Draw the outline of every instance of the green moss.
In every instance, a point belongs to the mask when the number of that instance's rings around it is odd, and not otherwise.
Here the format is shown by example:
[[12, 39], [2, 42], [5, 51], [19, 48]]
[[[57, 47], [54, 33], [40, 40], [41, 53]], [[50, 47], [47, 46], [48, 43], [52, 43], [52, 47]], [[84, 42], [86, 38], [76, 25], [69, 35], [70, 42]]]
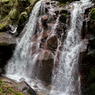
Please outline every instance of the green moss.
[[24, 94], [17, 92], [15, 92], [15, 95], [24, 95]]
[[63, 17], [67, 17], [65, 16], [68, 14], [64, 13], [62, 15]]
[[[0, 6], [0, 24], [4, 25], [4, 27], [2, 26], [0, 26], [0, 31], [6, 30], [11, 28], [8, 28], [11, 26], [9, 25], [19, 24], [21, 28], [22, 28], [22, 27], [24, 24], [27, 19], [28, 21], [28, 17], [33, 7], [38, 0], [2, 0], [3, 2]], [[24, 11], [28, 14], [26, 15], [25, 13], [22, 17], [22, 14]]]
[[2, 2], [9, 2], [9, 0], [2, 0]]
[[12, 5], [14, 4], [12, 0], [8, 3]]
[[0, 46], [8, 46], [8, 44], [4, 42], [2, 43], [0, 43]]
[[25, 95], [19, 92], [17, 92], [13, 89], [9, 89], [9, 91], [14, 93], [16, 95]]
[[95, 66], [91, 69], [90, 74], [90, 79], [93, 79], [95, 76]]
[[92, 93], [92, 95], [95, 95], [95, 83], [94, 83], [90, 85], [90, 89]]
[[0, 30], [3, 30], [4, 29], [4, 25], [2, 24], [0, 24]]
[[0, 28], [4, 27], [3, 26], [3, 24], [0, 24]]
[[2, 88], [0, 88], [0, 92], [4, 91], [2, 89]]
[[18, 12], [16, 8], [12, 8], [12, 9], [9, 14], [10, 18], [13, 19], [17, 19], [18, 17]]
[[20, 25], [24, 24], [25, 20], [26, 22], [27, 16], [28, 18], [27, 12], [22, 12], [19, 17], [18, 21], [18, 25], [22, 26]]
[[6, 81], [1, 81], [0, 79], [0, 95], [24, 95], [24, 94], [17, 91], [16, 92], [16, 88], [12, 87], [14, 88], [9, 87], [6, 83]]
[[95, 9], [94, 7], [91, 11], [91, 19], [95, 19]]

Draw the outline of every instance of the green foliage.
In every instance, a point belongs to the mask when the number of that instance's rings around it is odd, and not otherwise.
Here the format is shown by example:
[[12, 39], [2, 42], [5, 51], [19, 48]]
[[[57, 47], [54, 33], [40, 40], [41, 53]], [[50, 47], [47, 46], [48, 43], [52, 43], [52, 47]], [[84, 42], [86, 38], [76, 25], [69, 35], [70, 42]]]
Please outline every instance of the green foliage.
[[91, 67], [90, 75], [90, 79], [93, 79], [95, 76], [95, 65], [92, 69]]
[[4, 26], [3, 24], [0, 24], [0, 30], [3, 30]]
[[2, 2], [8, 2], [10, 0], [2, 0]]
[[91, 19], [95, 19], [95, 9], [94, 7], [91, 11]]
[[16, 84], [15, 87], [18, 87], [19, 85], [20, 84]]
[[0, 42], [0, 46], [7, 46], [9, 45], [5, 42], [1, 43]]
[[62, 15], [63, 17], [67, 17], [65, 16], [68, 14], [64, 13]]

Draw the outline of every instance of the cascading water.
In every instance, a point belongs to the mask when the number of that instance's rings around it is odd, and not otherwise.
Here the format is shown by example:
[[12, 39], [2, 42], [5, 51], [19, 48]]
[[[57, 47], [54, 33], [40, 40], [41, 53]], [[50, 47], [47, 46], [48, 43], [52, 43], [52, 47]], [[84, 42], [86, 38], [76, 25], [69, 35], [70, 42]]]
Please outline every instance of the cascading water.
[[[18, 43], [13, 55], [13, 56], [9, 62], [8, 62], [6, 75], [7, 77], [12, 79], [18, 82], [21, 82], [22, 80], [22, 79], [26, 81], [32, 88], [38, 91], [39, 90], [43, 91], [44, 89], [46, 94], [46, 92], [47, 92], [45, 88], [43, 86], [38, 79], [35, 79], [33, 71], [33, 69], [35, 65], [35, 63], [39, 55], [38, 51], [40, 46], [41, 36], [42, 38], [43, 31], [41, 23], [41, 18], [40, 20], [39, 13], [42, 17], [42, 15], [44, 10], [42, 12], [41, 10], [41, 15], [40, 13], [40, 9], [42, 9], [41, 5], [42, 3], [43, 2], [47, 0], [41, 0], [37, 2], [34, 7], [31, 14], [30, 15], [29, 21], [28, 22], [26, 26], [25, 27], [26, 32], [25, 33], [21, 39], [19, 43]], [[37, 19], [39, 24], [40, 29], [36, 30], [35, 27], [37, 23]], [[40, 33], [39, 37], [35, 40], [34, 41], [34, 37], [35, 33], [38, 34]], [[37, 53], [34, 53], [34, 49], [35, 47], [36, 52]], [[33, 86], [36, 85], [36, 88]], [[39, 32], [40, 30], [41, 32], [41, 33]], [[35, 45], [37, 46], [33, 47]]]
[[[35, 6], [30, 17], [29, 21], [26, 26], [26, 31], [20, 42], [17, 46], [12, 59], [9, 61], [7, 71], [7, 75], [10, 74], [16, 74], [21, 76], [22, 74], [24, 76], [25, 75], [26, 77], [27, 73], [26, 75], [27, 70], [26, 72], [26, 68], [28, 65], [25, 63], [31, 64], [31, 69], [33, 64], [30, 63], [32, 63], [31, 60], [32, 62], [31, 57], [32, 52], [31, 48], [33, 44], [33, 41], [31, 41], [31, 38], [34, 33], [34, 28], [36, 24], [37, 20], [37, 17], [39, 13], [39, 11], [41, 4], [42, 0], [38, 2]], [[29, 69], [30, 67], [27, 68]]]
[[83, 22], [84, 19], [83, 14], [85, 11], [85, 9], [91, 7], [91, 3], [90, 0], [81, 0], [81, 1], [73, 3], [70, 7], [71, 7], [71, 23], [70, 30], [68, 32], [67, 37], [63, 44], [62, 55], [61, 53], [60, 59], [58, 64], [58, 68], [55, 70], [57, 70], [57, 74], [56, 76], [53, 70], [52, 84], [51, 95], [81, 95], [80, 84], [80, 80], [78, 64], [78, 60], [81, 47], [82, 46], [83, 46], [81, 38], [81, 30]]
[[[57, 4], [57, 2], [54, 6], [54, 2], [50, 3], [50, 8], [48, 8], [48, 12], [49, 13], [45, 14], [46, 11], [45, 8], [41, 7], [41, 3], [47, 0], [41, 0], [37, 2], [37, 3], [34, 7], [31, 15], [29, 21], [26, 26], [26, 31], [22, 38], [18, 44], [15, 51], [13, 56], [11, 60], [8, 62], [7, 73], [6, 75], [10, 78], [17, 80], [18, 80], [21, 78], [25, 78], [25, 79], [31, 86], [35, 85], [30, 82], [32, 77], [34, 77], [33, 73], [37, 73], [36, 71], [39, 70], [39, 66], [35, 72], [35, 70], [32, 70], [36, 68], [35, 64], [37, 60], [38, 61], [40, 65], [40, 63], [38, 59], [42, 59], [46, 60], [49, 56], [50, 59], [52, 55], [54, 59], [53, 58], [54, 65], [56, 62], [56, 58], [58, 62], [58, 52], [60, 51], [59, 49], [62, 43], [60, 39], [59, 40], [56, 34], [58, 34], [54, 31], [57, 31], [56, 28], [58, 26], [59, 22], [60, 14], [56, 15], [55, 10], [57, 10], [56, 6]], [[53, 68], [52, 87], [50, 93], [47, 94], [54, 95], [81, 95], [80, 86], [80, 80], [78, 68], [78, 60], [81, 47], [83, 46], [81, 38], [81, 32], [82, 24], [84, 19], [83, 14], [84, 13], [86, 8], [91, 7], [91, 2], [88, 0], [81, 1], [83, 0], [80, 1], [73, 3], [72, 2], [70, 6], [68, 6], [72, 9], [68, 9], [71, 11], [71, 20], [70, 29], [68, 32], [67, 37], [63, 44], [62, 55], [61, 53], [60, 58], [58, 64], [58, 68], [54, 69]], [[47, 43], [48, 45], [48, 40], [50, 40], [52, 38], [58, 39], [55, 42], [53, 50], [49, 49]], [[46, 21], [47, 19], [48, 24], [45, 24], [47, 28], [45, 30], [45, 26], [42, 23], [43, 17]], [[44, 56], [46, 52], [48, 56], [44, 59]], [[62, 31], [61, 38], [64, 33], [63, 32], [64, 28]], [[39, 84], [39, 88], [43, 86]], [[43, 42], [43, 43], [42, 42], [43, 38], [45, 38]], [[55, 73], [57, 70], [57, 76]], [[32, 80], [33, 83], [36, 80]], [[38, 81], [36, 81], [36, 84], [38, 84]], [[41, 44], [43, 44], [45, 45], [41, 46]], [[38, 71], [38, 75], [39, 73], [41, 71]], [[38, 26], [37, 28], [37, 24], [38, 22]], [[44, 33], [49, 32], [46, 34]], [[46, 91], [45, 94], [43, 95], [46, 95]], [[49, 3], [46, 4], [49, 5]], [[44, 35], [45, 37], [42, 36]], [[57, 51], [56, 49], [57, 46]], [[40, 10], [41, 8], [41, 12]], [[40, 17], [39, 15], [40, 13]], [[58, 43], [58, 47], [57, 45]]]
[[[26, 32], [25, 33], [18, 44], [14, 52], [13, 56], [9, 62], [8, 61], [6, 76], [12, 79], [20, 82], [23, 77], [25, 81], [29, 83], [28, 84], [32, 87], [35, 85], [37, 85], [36, 90], [38, 86], [38, 90], [39, 89], [45, 90], [46, 89], [42, 87], [44, 86], [40, 84], [40, 81], [34, 78], [34, 71], [33, 69], [35, 68], [35, 64], [37, 60], [37, 58], [43, 58], [45, 53], [46, 53], [43, 49], [43, 52], [40, 57], [40, 52], [37, 51], [40, 51], [40, 45], [42, 36], [44, 31], [41, 20], [42, 20], [41, 18], [44, 14], [45, 16], [45, 9], [41, 6], [42, 2], [46, 1], [48, 0], [41, 0], [39, 1], [38, 1], [34, 7], [29, 19], [29, 21], [25, 27]], [[53, 32], [56, 27], [58, 22], [58, 19], [52, 27], [53, 31]], [[35, 28], [37, 24], [37, 20], [39, 24], [39, 27], [36, 27], [40, 29], [35, 29]], [[36, 52], [35, 54], [34, 52], [34, 47]], [[36, 39], [35, 37], [35, 33], [37, 37]], [[41, 11], [38, 10], [42, 9], [41, 10]], [[49, 36], [51, 34], [50, 32]], [[54, 29], [53, 27], [54, 25]], [[53, 34], [55, 33], [53, 33], [51, 33]], [[45, 92], [46, 94], [46, 91]]]

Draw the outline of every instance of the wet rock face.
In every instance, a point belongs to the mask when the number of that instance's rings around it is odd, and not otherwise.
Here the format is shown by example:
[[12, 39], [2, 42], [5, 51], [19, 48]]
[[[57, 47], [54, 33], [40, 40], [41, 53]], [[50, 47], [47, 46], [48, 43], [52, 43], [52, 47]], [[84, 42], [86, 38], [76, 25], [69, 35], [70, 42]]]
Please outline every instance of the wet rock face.
[[16, 45], [16, 38], [15, 37], [11, 37], [13, 36], [9, 34], [4, 32], [1, 32], [0, 35], [0, 68], [2, 68], [2, 72], [0, 73], [4, 73], [5, 71], [3, 69], [6, 64], [12, 55]]
[[57, 49], [58, 43], [57, 36], [53, 36], [47, 40], [47, 45], [48, 49], [50, 48], [54, 49]]
[[[48, 50], [44, 50], [40, 51], [40, 52], [36, 61], [35, 68], [34, 67], [34, 72], [35, 76], [41, 80], [42, 82], [43, 80], [43, 83], [47, 84], [47, 85], [51, 83], [52, 73], [53, 68], [53, 64], [54, 60], [52, 52]], [[35, 69], [36, 69], [36, 70], [35, 71]]]
[[93, 87], [95, 86], [95, 80], [94, 82], [95, 78], [95, 19], [93, 13], [94, 15], [94, 7], [93, 9], [94, 5], [92, 8], [86, 9], [84, 16], [85, 16], [85, 21], [83, 22], [82, 35], [82, 39], [88, 39], [89, 41], [89, 45], [88, 43], [86, 51], [81, 53], [80, 56], [79, 60], [80, 68], [81, 79], [81, 83], [82, 87], [81, 85], [82, 93], [85, 95], [94, 95], [95, 93], [95, 91]]
[[[71, 14], [65, 9], [56, 5], [59, 3], [55, 1], [47, 2], [43, 1], [45, 2], [42, 2], [42, 5], [40, 10], [41, 10], [38, 17], [37, 22], [35, 29], [34, 38], [31, 40], [35, 42], [34, 43], [32, 47], [33, 52], [32, 55], [34, 55], [34, 59], [36, 54], [37, 55], [38, 53], [38, 57], [36, 59], [34, 70], [34, 76], [41, 80], [43, 82], [47, 84], [50, 84], [51, 82], [52, 75], [52, 71], [54, 67], [54, 61], [56, 61], [56, 66], [58, 63], [59, 58], [60, 54], [58, 53], [62, 50], [59, 48], [61, 48], [64, 41], [67, 33], [66, 31], [68, 27], [66, 26], [68, 26], [67, 19], [67, 17], [69, 21], [70, 17], [71, 16], [67, 16]], [[39, 48], [37, 48], [38, 44], [39, 42]], [[53, 57], [56, 55], [56, 58]]]

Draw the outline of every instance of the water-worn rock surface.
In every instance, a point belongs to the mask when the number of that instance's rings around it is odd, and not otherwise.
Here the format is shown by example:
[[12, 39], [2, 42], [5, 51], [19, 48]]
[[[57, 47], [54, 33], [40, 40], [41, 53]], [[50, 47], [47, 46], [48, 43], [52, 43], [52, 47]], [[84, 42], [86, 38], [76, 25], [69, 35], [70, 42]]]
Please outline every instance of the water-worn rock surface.
[[[0, 69], [2, 69], [2, 73], [5, 73], [5, 70], [3, 69], [5, 65], [6, 65], [8, 61], [11, 57], [15, 48], [16, 44], [17, 44], [16, 39], [18, 38], [14, 37], [8, 33], [4, 32], [0, 32]], [[0, 73], [1, 73], [1, 72], [0, 71]]]
[[[94, 13], [95, 13], [94, 7], [95, 9], [95, 5], [85, 11], [85, 20], [83, 36], [87, 39], [89, 40], [89, 41], [86, 51], [80, 54], [80, 61], [81, 65], [80, 65], [81, 67], [80, 68], [81, 76], [82, 90], [84, 94], [85, 95], [94, 95], [95, 93], [94, 89], [95, 85], [95, 80], [94, 82], [95, 78], [95, 40], [94, 42], [95, 38], [95, 20], [94, 15], [95, 17]], [[94, 0], [93, 2], [95, 2]]]
[[[4, 90], [4, 89], [7, 89], [5, 90], [6, 92], [8, 94], [8, 93], [12, 95], [37, 95], [35, 91], [22, 79], [22, 81], [18, 83], [18, 82], [16, 82], [4, 76], [0, 77], [0, 83], [2, 82], [2, 84], [0, 84], [2, 90], [3, 89]], [[5, 88], [4, 87], [2, 88], [3, 84], [5, 85]], [[4, 94], [3, 92], [2, 94]], [[4, 92], [4, 91], [3, 91]]]

